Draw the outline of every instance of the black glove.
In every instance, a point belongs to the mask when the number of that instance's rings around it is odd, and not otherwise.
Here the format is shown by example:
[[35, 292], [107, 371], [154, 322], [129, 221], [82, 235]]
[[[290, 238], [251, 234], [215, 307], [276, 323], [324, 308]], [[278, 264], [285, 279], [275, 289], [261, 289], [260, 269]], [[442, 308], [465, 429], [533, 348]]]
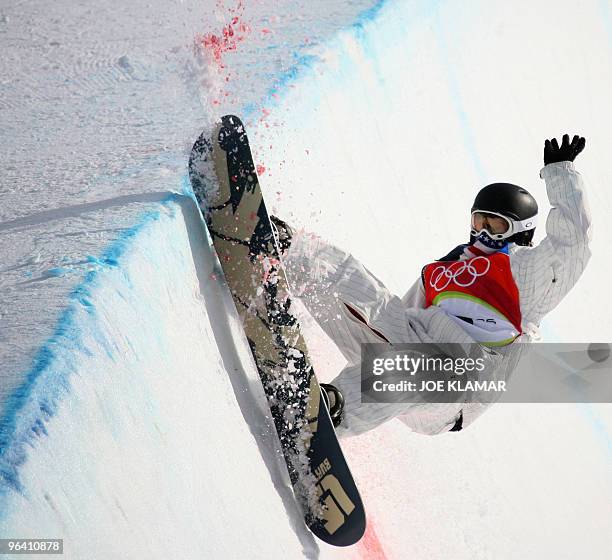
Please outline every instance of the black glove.
[[571, 161], [573, 162], [577, 155], [584, 149], [586, 141], [584, 137], [574, 136], [571, 143], [569, 141], [569, 135], [564, 133], [561, 146], [560, 148], [556, 138], [545, 141], [544, 150], [544, 164], [547, 165], [553, 163], [567, 161]]

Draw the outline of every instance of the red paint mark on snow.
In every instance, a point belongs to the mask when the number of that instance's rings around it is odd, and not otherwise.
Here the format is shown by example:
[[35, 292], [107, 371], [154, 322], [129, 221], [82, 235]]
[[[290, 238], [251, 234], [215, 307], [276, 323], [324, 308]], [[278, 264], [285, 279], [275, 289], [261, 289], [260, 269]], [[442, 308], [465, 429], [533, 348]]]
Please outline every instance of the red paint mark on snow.
[[266, 171], [266, 170], [265, 166], [258, 164], [256, 167], [258, 176], [262, 176]]
[[[236, 51], [239, 43], [243, 41], [250, 29], [246, 24], [240, 23], [238, 26], [231, 24], [225, 26], [220, 35], [210, 33], [200, 38], [201, 44], [212, 55], [214, 60], [223, 68], [222, 59], [224, 54], [231, 51]], [[233, 23], [236, 19], [235, 17], [232, 21]]]
[[[237, 50], [239, 44], [244, 40], [251, 30], [250, 26], [243, 20], [244, 5], [242, 0], [239, 0], [235, 8], [230, 8], [229, 11], [232, 16], [229, 23], [224, 26], [219, 33], [211, 32], [204, 35], [196, 35], [196, 44], [198, 44], [211, 55], [214, 61], [218, 64], [220, 68], [224, 68], [222, 60], [225, 53]], [[225, 9], [222, 1], [217, 1], [217, 9], [221, 10]]]
[[387, 557], [377, 535], [371, 518], [369, 518], [367, 522], [365, 534], [359, 542], [357, 546], [361, 556], [366, 560], [387, 560]]

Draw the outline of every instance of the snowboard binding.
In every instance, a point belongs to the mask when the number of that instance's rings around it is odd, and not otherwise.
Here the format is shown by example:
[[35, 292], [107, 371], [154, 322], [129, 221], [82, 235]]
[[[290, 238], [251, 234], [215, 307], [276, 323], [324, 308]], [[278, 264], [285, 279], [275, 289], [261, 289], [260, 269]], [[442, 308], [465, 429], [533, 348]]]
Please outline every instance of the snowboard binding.
[[330, 384], [320, 383], [321, 391], [324, 402], [329, 412], [334, 428], [337, 428], [340, 424], [342, 420], [344, 411], [344, 397], [338, 388]]
[[284, 221], [273, 215], [269, 215], [269, 218], [281, 257], [285, 256], [291, 244], [293, 233], [293, 229]]

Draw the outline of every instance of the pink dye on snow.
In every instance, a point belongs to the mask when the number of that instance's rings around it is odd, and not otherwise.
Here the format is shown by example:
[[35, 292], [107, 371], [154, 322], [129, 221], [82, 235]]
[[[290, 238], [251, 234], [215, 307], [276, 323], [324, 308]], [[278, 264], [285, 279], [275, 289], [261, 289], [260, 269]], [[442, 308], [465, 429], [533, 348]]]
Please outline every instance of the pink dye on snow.
[[375, 531], [374, 525], [370, 518], [368, 519], [365, 533], [361, 540], [359, 541], [357, 546], [361, 556], [366, 560], [387, 560], [387, 557]]
[[[222, 59], [224, 53], [237, 50], [238, 44], [244, 40], [250, 29], [247, 24], [241, 23], [236, 28], [236, 24], [229, 24], [223, 28], [221, 35], [210, 33], [200, 38], [201, 45], [211, 53], [215, 61], [223, 68]], [[233, 18], [232, 22], [238, 19]]]
[[[232, 16], [230, 23], [224, 26], [219, 34], [209, 33], [203, 36], [198, 35], [195, 42], [199, 44], [210, 53], [217, 64], [224, 69], [222, 62], [223, 55], [227, 52], [236, 51], [239, 43], [244, 40], [251, 30], [248, 24], [242, 21], [244, 6], [242, 0], [240, 0], [235, 8], [230, 9], [229, 12], [233, 14], [238, 14]], [[218, 1], [217, 8], [223, 9], [222, 2]]]

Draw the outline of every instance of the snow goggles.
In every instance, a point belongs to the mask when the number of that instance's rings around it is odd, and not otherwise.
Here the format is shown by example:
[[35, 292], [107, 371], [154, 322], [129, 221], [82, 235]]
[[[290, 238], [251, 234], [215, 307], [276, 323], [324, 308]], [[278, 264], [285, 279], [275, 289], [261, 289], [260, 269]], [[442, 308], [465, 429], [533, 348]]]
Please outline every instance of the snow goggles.
[[522, 221], [517, 220], [513, 220], [499, 213], [487, 211], [473, 210], [471, 214], [471, 235], [478, 237], [484, 230], [493, 240], [504, 240], [519, 232], [530, 230], [535, 228], [537, 223], [537, 215]]

